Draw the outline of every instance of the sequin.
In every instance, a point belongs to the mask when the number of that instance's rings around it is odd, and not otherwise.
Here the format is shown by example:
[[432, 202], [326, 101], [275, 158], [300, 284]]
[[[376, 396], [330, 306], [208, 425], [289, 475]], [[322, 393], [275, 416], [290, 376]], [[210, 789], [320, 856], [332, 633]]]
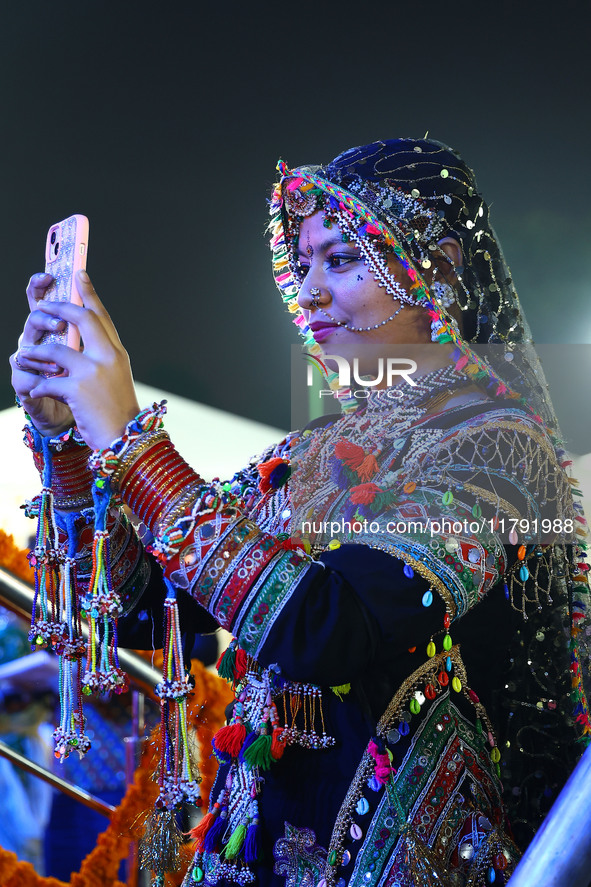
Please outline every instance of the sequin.
[[479, 563], [481, 559], [481, 554], [477, 548], [471, 548], [468, 552], [468, 560], [472, 563]]
[[468, 861], [472, 859], [474, 855], [474, 847], [472, 843], [468, 842], [465, 842], [460, 845], [458, 852], [461, 859]]
[[387, 737], [387, 742], [390, 744], [395, 744], [399, 741], [401, 737], [399, 731], [395, 728], [388, 732]]
[[418, 198], [420, 196], [420, 192], [418, 189], [414, 188], [413, 188], [411, 192], [411, 196], [414, 198]]
[[445, 178], [449, 177], [449, 171], [445, 168], [441, 170], [440, 174], [441, 178]]
[[450, 553], [457, 551], [459, 547], [459, 541], [455, 538], [450, 536], [445, 543], [445, 549]]

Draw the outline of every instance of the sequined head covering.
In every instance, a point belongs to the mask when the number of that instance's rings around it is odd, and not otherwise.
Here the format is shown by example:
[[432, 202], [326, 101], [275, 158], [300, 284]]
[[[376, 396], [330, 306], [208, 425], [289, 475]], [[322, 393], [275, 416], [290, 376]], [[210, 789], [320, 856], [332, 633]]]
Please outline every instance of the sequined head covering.
[[[505, 259], [489, 219], [489, 208], [477, 188], [474, 174], [456, 151], [435, 140], [396, 139], [377, 142], [345, 151], [326, 166], [304, 166], [290, 169], [281, 160], [277, 167], [282, 175], [273, 192], [271, 204], [271, 243], [275, 281], [307, 345], [313, 346], [313, 335], [296, 300], [302, 281], [297, 256], [299, 230], [302, 220], [320, 208], [359, 246], [366, 261], [371, 244], [380, 244], [393, 253], [412, 279], [410, 291], [413, 303], [423, 306], [437, 324], [439, 343], [454, 341], [465, 357], [475, 364], [477, 376], [485, 377], [494, 394], [506, 395], [508, 389], [530, 405], [549, 427], [557, 427], [541, 367], [531, 345], [531, 336]], [[457, 279], [455, 300], [462, 313], [462, 334], [444, 302], [437, 297], [436, 289], [425, 282], [424, 273], [441, 257], [450, 263]], [[462, 247], [463, 265], [455, 267], [437, 244], [444, 237], [454, 237]], [[498, 345], [481, 356], [475, 345]]]

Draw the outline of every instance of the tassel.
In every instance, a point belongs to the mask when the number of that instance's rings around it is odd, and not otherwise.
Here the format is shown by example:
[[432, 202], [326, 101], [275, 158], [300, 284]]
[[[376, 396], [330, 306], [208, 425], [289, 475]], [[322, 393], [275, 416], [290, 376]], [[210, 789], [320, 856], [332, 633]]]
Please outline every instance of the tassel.
[[166, 622], [163, 657], [163, 681], [154, 689], [161, 701], [161, 723], [160, 727], [161, 751], [158, 782], [160, 790], [157, 805], [173, 809], [185, 800], [192, 803], [198, 802], [201, 778], [197, 771], [193, 774], [188, 743], [187, 714], [187, 698], [190, 688], [184, 668], [177, 599], [174, 586], [165, 578], [168, 593], [164, 603]]
[[215, 852], [217, 846], [220, 844], [227, 826], [227, 819], [228, 815], [227, 808], [223, 808], [218, 816], [205, 835], [203, 842], [203, 851], [209, 853]]
[[357, 473], [361, 481], [365, 483], [369, 481], [374, 476], [378, 469], [378, 464], [376, 458], [373, 454], [367, 454], [364, 458], [358, 468]]
[[144, 834], [139, 843], [138, 852], [138, 863], [140, 868], [149, 869], [159, 874], [169, 871], [176, 871], [179, 867], [178, 852], [182, 843], [182, 836], [177, 824], [174, 812], [163, 809], [153, 811], [147, 822]]
[[248, 657], [245, 651], [238, 647], [236, 651], [234, 669], [234, 678], [235, 682], [239, 682], [245, 677], [248, 667]]
[[226, 859], [231, 860], [235, 858], [239, 853], [245, 841], [247, 830], [246, 825], [240, 823], [234, 831], [224, 848], [223, 853]]
[[383, 743], [378, 737], [369, 741], [368, 752], [374, 759], [376, 763], [375, 770], [375, 776], [380, 784], [385, 785], [394, 771], [391, 765], [390, 760]]
[[236, 653], [236, 642], [232, 641], [226, 650], [221, 654], [217, 664], [217, 670], [220, 677], [229, 681], [234, 681], [234, 669]]
[[274, 760], [279, 760], [282, 756], [285, 750], [287, 741], [285, 737], [285, 732], [283, 728], [279, 727], [274, 727], [272, 734], [271, 749], [271, 755]]
[[268, 735], [259, 735], [246, 749], [243, 753], [243, 759], [246, 765], [251, 769], [258, 767], [265, 770], [269, 769], [273, 760], [271, 753], [272, 738]]
[[203, 851], [203, 841], [206, 835], [219, 815], [220, 807], [219, 802], [214, 804], [213, 810], [204, 815], [198, 825], [189, 831], [190, 838], [196, 842], [197, 848], [199, 851]]
[[405, 835], [403, 854], [403, 865], [406, 869], [405, 874], [410, 875], [410, 882], [414, 885], [428, 884], [432, 887], [445, 887], [447, 881], [444, 877], [440, 868], [440, 864], [431, 848], [426, 844], [407, 826], [403, 831]]
[[230, 755], [233, 758], [237, 758], [246, 738], [246, 729], [243, 724], [239, 722], [221, 727], [214, 736], [212, 742], [216, 750]]
[[342, 697], [348, 694], [351, 690], [351, 683], [346, 684], [333, 686], [329, 689], [342, 701]]
[[245, 741], [239, 754], [239, 760], [243, 763], [245, 763], [245, 754], [252, 744], [258, 739], [258, 735], [255, 731], [250, 732]]
[[257, 468], [260, 478], [259, 487], [260, 492], [264, 494], [272, 490], [276, 490], [287, 481], [290, 473], [290, 467], [288, 463], [280, 457], [274, 457], [258, 465]]
[[258, 825], [258, 819], [254, 819], [248, 827], [244, 847], [244, 857], [247, 864], [249, 864], [257, 862], [260, 856], [261, 849], [260, 832]]

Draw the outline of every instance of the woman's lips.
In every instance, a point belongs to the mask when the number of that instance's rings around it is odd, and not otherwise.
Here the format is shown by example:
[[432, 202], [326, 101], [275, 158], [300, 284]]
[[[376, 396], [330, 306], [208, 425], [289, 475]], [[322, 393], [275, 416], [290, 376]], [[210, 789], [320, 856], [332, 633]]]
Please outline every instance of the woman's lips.
[[311, 327], [314, 339], [318, 343], [324, 341], [335, 330], [339, 328], [339, 324], [317, 323], [313, 323]]

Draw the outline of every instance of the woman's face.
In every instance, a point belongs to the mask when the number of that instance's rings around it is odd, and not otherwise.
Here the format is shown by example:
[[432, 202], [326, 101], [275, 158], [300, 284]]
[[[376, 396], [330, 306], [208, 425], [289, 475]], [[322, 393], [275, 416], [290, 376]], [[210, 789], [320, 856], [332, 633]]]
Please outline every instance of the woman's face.
[[[299, 262], [304, 279], [298, 295], [298, 302], [317, 342], [325, 353], [340, 355], [349, 359], [360, 356], [356, 350], [367, 346], [430, 343], [430, 318], [421, 307], [404, 304], [398, 314], [383, 325], [379, 325], [400, 308], [401, 303], [376, 282], [373, 275], [362, 259], [358, 248], [351, 242], [343, 242], [339, 226], [333, 222], [330, 228], [324, 226], [324, 213], [318, 211], [302, 221], [299, 239]], [[388, 264], [398, 283], [408, 292], [411, 282], [404, 268], [391, 255]], [[373, 327], [362, 332], [346, 328], [350, 326], [360, 328]]]

